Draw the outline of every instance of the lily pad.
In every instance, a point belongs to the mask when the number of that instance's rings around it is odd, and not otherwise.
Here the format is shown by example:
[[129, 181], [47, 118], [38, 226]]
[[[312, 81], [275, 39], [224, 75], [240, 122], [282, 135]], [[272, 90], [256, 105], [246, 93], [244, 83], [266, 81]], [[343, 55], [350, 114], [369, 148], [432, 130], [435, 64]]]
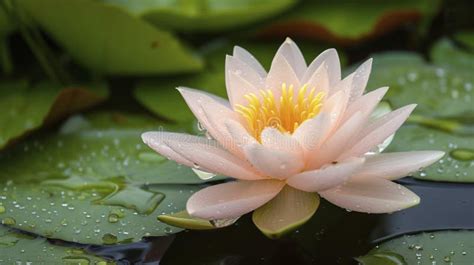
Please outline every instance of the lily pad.
[[25, 80], [19, 80], [17, 81], [3, 81], [0, 85], [0, 104], [3, 110], [0, 115], [0, 148], [2, 148], [12, 141], [35, 129], [65, 117], [70, 114], [77, 111], [94, 105], [104, 100], [108, 93], [104, 86], [99, 86], [91, 88], [80, 86], [74, 86], [63, 88], [53, 84], [44, 82], [36, 84], [30, 84]]
[[287, 9], [297, 2], [296, 0], [288, 0], [240, 1], [225, 0], [215, 1], [204, 1], [194, 0], [181, 2], [159, 1], [139, 1], [117, 0], [102, 0], [108, 3], [122, 7], [135, 15], [143, 18], [160, 27], [180, 31], [190, 32], [199, 31], [222, 31], [228, 29], [246, 25], [270, 17]]
[[83, 65], [93, 70], [107, 74], [153, 74], [187, 72], [199, 70], [202, 66], [201, 61], [196, 57], [175, 37], [171, 33], [158, 29], [118, 7], [91, 0], [73, 0], [65, 2], [60, 0], [47, 0], [43, 1], [29, 0], [22, 0], [17, 3], [28, 12], [39, 25], [70, 53], [73, 58]]
[[474, 54], [464, 50], [462, 50], [454, 44], [451, 40], [447, 39], [443, 39], [437, 42], [431, 51], [431, 55], [433, 62], [440, 65], [444, 65], [449, 67], [453, 67], [462, 71], [474, 71]]
[[402, 25], [409, 23], [415, 23], [421, 20], [430, 18], [437, 11], [440, 1], [429, 1], [425, 0], [411, 1], [398, 1], [394, 0], [388, 1], [353, 1], [349, 0], [339, 1], [304, 1], [280, 20], [269, 25], [260, 30], [259, 33], [263, 35], [280, 36], [295, 36], [307, 38], [311, 38], [333, 42], [341, 44], [348, 44], [381, 35]]
[[81, 265], [92, 264], [102, 265], [115, 264], [115, 263], [87, 253], [82, 248], [69, 247], [51, 244], [47, 239], [39, 237], [35, 237], [9, 230], [9, 229], [0, 225], [0, 263], [5, 264], [29, 264], [33, 263], [46, 264], [77, 264]]
[[[156, 114], [167, 119], [180, 122], [188, 122], [194, 120], [194, 116], [187, 106], [182, 97], [175, 88], [179, 86], [185, 86], [204, 90], [222, 97], [227, 98], [225, 86], [225, 58], [226, 54], [232, 54], [232, 50], [234, 46], [239, 46], [243, 47], [253, 54], [261, 63], [268, 70], [273, 57], [278, 48], [279, 43], [253, 42], [246, 41], [242, 42], [222, 41], [210, 45], [202, 49], [201, 53], [207, 60], [206, 70], [201, 73], [176, 77], [172, 78], [147, 80], [140, 82], [136, 85], [135, 96], [142, 104]], [[324, 48], [310, 43], [301, 43], [300, 46], [308, 62], [316, 57]], [[344, 54], [339, 54], [343, 63], [345, 60]]]
[[68, 241], [91, 244], [108, 244], [125, 243], [139, 240], [145, 236], [161, 236], [182, 230], [157, 221], [157, 216], [182, 211], [190, 195], [201, 188], [205, 182], [197, 177], [192, 170], [161, 157], [143, 144], [140, 138], [141, 133], [148, 130], [159, 130], [162, 125], [151, 118], [114, 113], [109, 115], [109, 121], [105, 122], [107, 114], [91, 115], [81, 118], [75, 117], [65, 122], [58, 133], [35, 137], [30, 140], [20, 144], [0, 155], [0, 166], [3, 170], [0, 174], [0, 202], [4, 210], [0, 215], [3, 224], [51, 238], [56, 238]]
[[463, 31], [455, 34], [454, 38], [461, 43], [466, 46], [473, 51], [474, 51], [474, 32], [472, 31]]
[[448, 154], [436, 164], [414, 174], [416, 178], [439, 181], [470, 182], [474, 181], [473, 161], [468, 154], [472, 151], [474, 139], [474, 116], [473, 101], [474, 97], [472, 69], [468, 67], [459, 67], [451, 57], [461, 57], [463, 53], [454, 49], [449, 42], [443, 41], [433, 50], [435, 65], [426, 63], [419, 56], [408, 53], [391, 53], [375, 55], [373, 71], [368, 86], [370, 90], [389, 84], [390, 89], [385, 99], [395, 108], [414, 103], [419, 104], [406, 124], [398, 131], [392, 144], [388, 147], [388, 151], [433, 150], [444, 150]]
[[439, 231], [431, 233], [424, 233], [413, 235], [406, 235], [386, 242], [378, 246], [366, 255], [362, 257], [357, 258], [361, 265], [400, 265], [423, 264], [471, 264], [474, 259], [474, 231]]

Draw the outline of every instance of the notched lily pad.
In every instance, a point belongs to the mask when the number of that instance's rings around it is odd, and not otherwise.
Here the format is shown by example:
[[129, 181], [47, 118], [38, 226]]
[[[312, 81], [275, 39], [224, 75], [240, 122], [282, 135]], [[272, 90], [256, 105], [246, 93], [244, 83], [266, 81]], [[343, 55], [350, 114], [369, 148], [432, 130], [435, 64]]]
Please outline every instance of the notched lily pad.
[[437, 11], [439, 5], [439, 1], [428, 1], [424, 0], [412, 1], [385, 1], [381, 2], [373, 1], [356, 1], [347, 0], [343, 1], [304, 1], [290, 12], [277, 21], [265, 27], [259, 31], [259, 34], [267, 36], [277, 36], [281, 37], [294, 36], [328, 41], [340, 44], [349, 44], [384, 34], [389, 31], [408, 23], [417, 23], [424, 19], [427, 20]]
[[103, 258], [86, 253], [83, 249], [50, 244], [47, 239], [39, 237], [35, 237], [9, 230], [9, 229], [0, 225], [0, 263], [5, 264], [29, 264], [33, 263], [48, 264], [77, 264], [84, 265], [88, 264], [107, 265], [116, 264]]
[[104, 100], [108, 93], [104, 85], [91, 88], [80, 86], [74, 86], [63, 88], [53, 84], [44, 82], [36, 84], [30, 84], [25, 80], [19, 80], [15, 81], [5, 81], [0, 84], [0, 104], [3, 110], [0, 114], [0, 148], [4, 147], [9, 143], [25, 134], [46, 124], [56, 121], [82, 109], [92, 106]]
[[406, 235], [381, 244], [372, 250], [366, 255], [356, 259], [363, 265], [391, 265], [426, 264], [471, 264], [474, 259], [474, 231], [439, 231], [431, 233], [424, 233], [413, 235]]
[[202, 66], [201, 61], [186, 48], [170, 33], [156, 28], [144, 21], [134, 17], [123, 9], [92, 0], [73, 0], [65, 2], [60, 0], [46, 0], [42, 1], [30, 0], [21, 0], [17, 3], [28, 12], [39, 25], [70, 53], [73, 58], [86, 67], [99, 72], [109, 74], [150, 74], [187, 72], [199, 70]]
[[138, 1], [116, 0], [102, 0], [108, 3], [122, 7], [135, 15], [143, 18], [160, 27], [180, 31], [190, 32], [199, 31], [220, 31], [245, 25], [270, 17], [292, 6], [297, 0], [283, 0], [241, 1], [226, 0], [214, 1], [203, 1], [195, 0], [179, 2], [159, 1]]
[[149, 117], [137, 116], [113, 113], [108, 115], [104, 113], [96, 115], [92, 114], [81, 118], [75, 117], [65, 123], [56, 134], [36, 137], [0, 154], [0, 166], [3, 170], [0, 174], [0, 202], [3, 209], [0, 218], [4, 224], [48, 237], [75, 242], [93, 244], [108, 244], [125, 243], [139, 240], [145, 236], [159, 236], [177, 232], [182, 229], [169, 226], [157, 220], [157, 216], [182, 211], [190, 195], [201, 188], [205, 181], [198, 178], [192, 170], [159, 156], [141, 142], [140, 134], [145, 131], [160, 128], [161, 124]]

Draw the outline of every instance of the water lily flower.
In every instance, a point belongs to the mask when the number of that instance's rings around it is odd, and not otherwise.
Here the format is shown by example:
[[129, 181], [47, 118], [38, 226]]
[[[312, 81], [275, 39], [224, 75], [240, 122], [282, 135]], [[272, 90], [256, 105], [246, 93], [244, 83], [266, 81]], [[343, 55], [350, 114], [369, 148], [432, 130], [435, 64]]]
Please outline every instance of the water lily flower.
[[232, 56], [226, 56], [226, 85], [229, 101], [203, 91], [182, 87], [178, 89], [195, 116], [211, 137], [202, 137], [170, 132], [146, 132], [141, 136], [144, 142], [159, 153], [181, 164], [201, 170], [231, 177], [236, 180], [205, 188], [192, 195], [187, 203], [187, 211], [192, 216], [207, 220], [234, 219], [253, 211], [253, 220], [257, 227], [268, 236], [274, 237], [293, 229], [307, 221], [317, 210], [320, 196], [333, 204], [352, 211], [371, 213], [389, 213], [417, 205], [421, 199], [410, 190], [392, 181], [432, 164], [445, 154], [440, 151], [425, 151], [390, 153], [378, 153], [376, 147], [396, 132], [414, 109], [415, 105], [404, 106], [375, 119], [370, 116], [389, 88], [383, 87], [364, 94], [371, 69], [372, 59], [367, 60], [351, 74], [341, 80], [341, 69], [337, 52], [333, 49], [325, 50], [307, 66], [300, 50], [292, 40], [288, 39], [279, 47], [268, 73], [250, 53], [241, 47], [235, 47]]

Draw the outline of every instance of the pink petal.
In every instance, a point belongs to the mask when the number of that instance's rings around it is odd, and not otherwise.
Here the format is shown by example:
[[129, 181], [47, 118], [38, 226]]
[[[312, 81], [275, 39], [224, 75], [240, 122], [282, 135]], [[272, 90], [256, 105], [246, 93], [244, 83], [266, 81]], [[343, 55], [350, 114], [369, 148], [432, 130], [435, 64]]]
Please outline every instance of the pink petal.
[[228, 120], [224, 121], [224, 126], [226, 126], [228, 134], [229, 134], [232, 144], [236, 146], [233, 147], [236, 149], [242, 150], [243, 146], [250, 144], [257, 143], [257, 140], [252, 136], [251, 136], [241, 123], [238, 122], [233, 120]]
[[287, 184], [297, 189], [309, 192], [319, 192], [325, 190], [330, 189], [342, 184], [346, 181], [363, 166], [364, 158], [354, 158], [335, 164], [330, 164], [327, 166], [320, 169], [309, 171], [303, 172], [298, 174], [291, 177], [287, 180]]
[[271, 67], [266, 79], [265, 88], [270, 89], [273, 93], [276, 99], [279, 100], [281, 93], [282, 84], [286, 84], [288, 88], [293, 84], [295, 94], [300, 86], [298, 75], [294, 72], [293, 68], [283, 55], [282, 53], [277, 53], [274, 58], [272, 62]]
[[244, 151], [249, 162], [256, 168], [261, 172], [267, 176], [273, 178], [281, 179], [285, 179], [301, 171], [304, 166], [304, 161], [301, 153], [297, 153], [282, 151], [267, 147], [263, 145], [259, 144], [251, 144], [244, 147]]
[[367, 118], [371, 114], [388, 90], [388, 87], [383, 87], [376, 90], [370, 92], [358, 98], [351, 103], [350, 103], [345, 112], [343, 120], [347, 120], [354, 112], [361, 111]]
[[362, 130], [359, 134], [351, 148], [342, 155], [339, 159], [344, 159], [350, 157], [355, 157], [363, 155], [377, 145], [381, 143], [391, 135], [394, 134], [407, 118], [416, 106], [417, 105], [413, 104], [398, 109], [389, 113], [388, 113], [371, 123]]
[[329, 117], [329, 124], [330, 130], [332, 130], [338, 126], [340, 120], [341, 120], [347, 106], [348, 98], [348, 94], [344, 91], [340, 91], [335, 94], [331, 96], [324, 102], [322, 107], [320, 113], [325, 113], [330, 116]]
[[358, 179], [369, 178], [382, 178], [392, 180], [407, 176], [410, 173], [417, 171], [422, 168], [432, 164], [444, 156], [445, 153], [441, 151], [413, 151], [411, 152], [383, 153], [382, 154], [366, 156], [366, 162], [361, 170], [356, 174]]
[[327, 66], [324, 62], [313, 74], [314, 75], [310, 76], [308, 80], [300, 82], [303, 84], [307, 84], [308, 86], [308, 94], [311, 89], [316, 88], [316, 93], [321, 92], [325, 92], [327, 96], [327, 94], [329, 90], [330, 85], [329, 84], [329, 75], [327, 70]]
[[305, 151], [310, 153], [312, 149], [313, 150], [318, 147], [320, 142], [325, 136], [328, 131], [329, 127], [329, 115], [326, 113], [322, 113], [311, 119], [305, 121], [297, 128], [293, 134], [293, 138], [297, 140]]
[[261, 142], [264, 146], [272, 149], [290, 153], [292, 153], [297, 156], [298, 156], [302, 159], [303, 158], [302, 153], [303, 151], [299, 142], [295, 139], [289, 134], [280, 132], [279, 130], [271, 127], [268, 127], [263, 130], [261, 134]]
[[273, 180], [262, 180], [258, 181], [237, 181], [211, 186], [203, 189], [192, 195], [189, 199], [186, 206], [188, 213], [192, 216], [209, 220], [236, 218], [241, 216], [258, 208], [270, 200], [278, 194], [284, 186], [284, 182]]
[[352, 138], [361, 130], [364, 123], [364, 118], [361, 112], [357, 112], [346, 122], [331, 136], [322, 144], [320, 148], [313, 150], [307, 162], [307, 168], [314, 169], [322, 167], [323, 165], [331, 163], [335, 161], [341, 161], [343, 160], [338, 158], [344, 151]]
[[335, 85], [331, 86], [330, 91], [329, 89], [328, 97], [330, 97], [340, 91], [350, 91], [352, 86], [353, 78], [355, 74], [356, 73], [353, 73], [347, 76], [343, 79], [337, 82], [336, 83]]
[[362, 64], [362, 65], [357, 68], [353, 77], [351, 91], [349, 101], [351, 102], [355, 100], [362, 95], [365, 89], [370, 75], [372, 64], [372, 59], [369, 59]]
[[325, 63], [329, 77], [329, 82], [330, 86], [333, 86], [341, 80], [341, 72], [340, 61], [336, 49], [329, 49], [322, 52], [318, 57], [314, 59], [308, 67], [302, 79], [302, 83], [306, 83], [317, 69], [324, 63]]
[[[182, 157], [186, 160], [192, 162], [192, 166], [213, 173], [220, 174], [240, 179], [247, 179], [251, 180], [264, 178], [247, 162], [233, 155], [221, 147], [216, 141], [201, 137], [186, 134], [162, 132], [148, 132], [142, 135], [144, 142], [155, 150], [166, 156], [172, 157], [175, 153]], [[171, 149], [174, 153], [161, 153]], [[164, 145], [169, 148], [160, 147]], [[188, 162], [186, 165], [190, 166]]]
[[256, 58], [249, 52], [245, 49], [241, 47], [237, 46], [235, 46], [233, 50], [233, 55], [234, 57], [239, 59], [243, 62], [245, 63], [261, 76], [262, 78], [266, 77], [267, 73], [266, 71]]
[[286, 38], [285, 42], [280, 46], [275, 56], [279, 56], [281, 54], [291, 66], [294, 72], [298, 77], [298, 78], [302, 78], [304, 73], [305, 73], [307, 66], [304, 58], [300, 50], [294, 41], [293, 42], [290, 38]]
[[406, 188], [389, 180], [378, 178], [369, 178], [371, 179], [359, 180], [351, 180], [343, 185], [326, 191], [320, 192], [320, 195], [330, 202], [345, 209], [359, 212], [374, 213], [388, 213], [397, 211], [414, 206], [419, 204], [420, 199], [417, 195]]
[[163, 143], [163, 139], [161, 134], [158, 132], [146, 132], [141, 135], [142, 141], [155, 151], [171, 160], [172, 160], [178, 163], [189, 167], [193, 167], [193, 162], [187, 159], [183, 156], [177, 153]]
[[226, 56], [225, 74], [226, 84], [227, 93], [231, 103], [231, 104], [234, 109], [236, 104], [246, 105], [248, 102], [243, 96], [247, 94], [252, 93], [259, 95], [258, 91], [264, 87], [264, 78], [257, 73], [254, 69], [239, 59], [235, 57], [230, 56]]

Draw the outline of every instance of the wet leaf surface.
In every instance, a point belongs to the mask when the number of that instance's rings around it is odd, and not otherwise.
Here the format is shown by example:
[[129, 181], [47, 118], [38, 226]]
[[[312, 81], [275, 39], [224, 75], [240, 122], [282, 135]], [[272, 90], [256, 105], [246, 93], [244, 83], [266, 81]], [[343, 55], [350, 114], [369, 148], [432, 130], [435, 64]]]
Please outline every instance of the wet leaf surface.
[[[422, 233], [414, 235], [406, 235], [383, 243], [371, 251], [365, 256], [358, 258], [362, 265], [368, 265], [427, 264], [451, 264], [455, 265], [462, 264], [472, 264], [474, 257], [474, 231], [439, 231], [430, 233]], [[375, 257], [381, 257], [381, 259], [375, 259]]]
[[93, 264], [101, 265], [116, 264], [103, 258], [86, 253], [82, 248], [55, 245], [51, 244], [47, 239], [33, 236], [12, 231], [3, 226], [0, 226], [0, 263], [5, 264], [82, 264], [80, 265]]
[[220, 31], [246, 25], [270, 17], [287, 9], [297, 2], [296, 0], [287, 0], [241, 1], [234, 1], [230, 0], [216, 1], [204, 1], [195, 0], [180, 2], [150, 1], [105, 0], [105, 2], [122, 7], [135, 15], [143, 18], [160, 27], [186, 32], [203, 31]]
[[20, 0], [19, 5], [26, 10], [43, 29], [49, 34], [79, 62], [92, 70], [107, 74], [134, 74], [143, 75], [150, 74], [187, 72], [199, 70], [202, 66], [200, 59], [196, 57], [176, 38], [171, 33], [155, 28], [146, 22], [134, 17], [122, 9], [96, 1], [86, 0], [73, 0], [66, 2], [59, 0], [47, 0], [39, 2], [34, 0]]
[[104, 100], [108, 93], [104, 85], [95, 86], [91, 88], [80, 86], [73, 86], [62, 88], [51, 83], [44, 82], [36, 84], [30, 84], [25, 80], [18, 80], [16, 81], [3, 81], [0, 85], [0, 104], [3, 110], [0, 114], [0, 148], [4, 147], [10, 142], [37, 128], [49, 123], [56, 121], [82, 109], [95, 105]]
[[0, 202], [4, 209], [0, 216], [4, 224], [49, 237], [75, 242], [95, 244], [113, 244], [137, 241], [146, 236], [158, 236], [176, 232], [182, 230], [159, 222], [157, 216], [183, 210], [187, 199], [192, 193], [200, 189], [204, 181], [200, 179], [188, 168], [180, 166], [155, 153], [141, 142], [140, 134], [146, 130], [159, 129], [161, 124], [150, 118], [129, 116], [115, 113], [108, 116], [109, 121], [105, 122], [107, 114], [92, 115], [92, 119], [75, 117], [65, 123], [56, 134], [35, 137], [0, 155], [1, 179]]

